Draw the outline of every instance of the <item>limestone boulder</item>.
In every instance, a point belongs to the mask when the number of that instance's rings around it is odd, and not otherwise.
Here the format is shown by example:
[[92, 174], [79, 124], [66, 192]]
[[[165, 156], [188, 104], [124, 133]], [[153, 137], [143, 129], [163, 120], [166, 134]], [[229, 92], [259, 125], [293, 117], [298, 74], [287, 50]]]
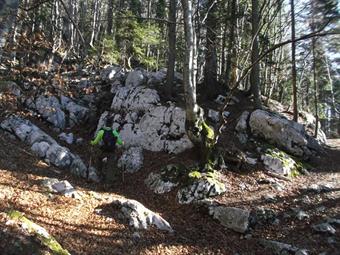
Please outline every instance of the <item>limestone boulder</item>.
[[64, 111], [62, 111], [60, 102], [59, 101], [55, 96], [49, 96], [41, 95], [36, 98], [34, 105], [32, 105], [37, 112], [41, 114], [43, 118], [54, 126], [61, 129], [64, 129], [66, 125], [66, 117]]
[[308, 135], [305, 130], [303, 125], [287, 119], [277, 114], [272, 113], [262, 110], [256, 110], [250, 114], [249, 124], [251, 131], [254, 136], [260, 137], [280, 147], [290, 153], [297, 156], [301, 156], [308, 157], [312, 155], [316, 151], [321, 150], [321, 148], [318, 144], [316, 140]]
[[294, 175], [297, 170], [298, 172], [296, 161], [293, 159], [287, 154], [286, 153], [275, 148], [276, 149], [267, 149], [265, 153], [261, 157], [262, 160], [264, 165], [267, 170], [275, 173], [287, 176], [291, 176]]
[[27, 144], [31, 146], [31, 150], [46, 161], [58, 167], [69, 170], [71, 173], [75, 174], [84, 178], [88, 178], [94, 181], [99, 181], [97, 172], [94, 168], [90, 170], [81, 159], [78, 155], [74, 154], [67, 148], [59, 145], [55, 140], [40, 129], [28, 120], [22, 118], [16, 115], [12, 115], [1, 122], [0, 127], [4, 130], [14, 135]]
[[239, 118], [237, 123], [235, 127], [236, 134], [239, 140], [242, 144], [245, 144], [248, 140], [247, 127], [248, 129], [248, 120], [250, 112], [246, 111], [244, 112], [243, 112]]
[[130, 111], [141, 112], [145, 112], [156, 106], [160, 102], [160, 98], [157, 91], [149, 88], [139, 86], [137, 87], [122, 87], [118, 89], [114, 97], [111, 105], [111, 109], [117, 111], [123, 111], [127, 112]]
[[63, 96], [61, 96], [61, 106], [64, 111], [68, 113], [69, 117], [69, 126], [72, 127], [75, 125], [87, 120], [88, 119], [89, 109], [76, 103], [71, 99], [67, 97]]
[[144, 157], [143, 156], [143, 149], [140, 147], [130, 147], [130, 148], [123, 152], [122, 156], [119, 158], [118, 163], [118, 167], [129, 173], [133, 173], [138, 171], [142, 168], [143, 164]]
[[213, 173], [198, 173], [197, 171], [198, 176], [193, 176], [194, 178], [191, 184], [185, 186], [178, 191], [177, 196], [178, 202], [181, 204], [187, 204], [212, 197], [225, 193], [227, 189], [224, 183], [220, 182], [215, 174], [211, 175]]
[[209, 209], [209, 213], [213, 218], [218, 220], [223, 226], [229, 229], [231, 229], [237, 232], [242, 233], [246, 232], [248, 228], [249, 222], [250, 211], [238, 208], [233, 207], [219, 206], [210, 206]]
[[115, 198], [112, 203], [120, 208], [124, 218], [128, 220], [130, 226], [136, 229], [147, 229], [151, 226], [154, 226], [163, 231], [173, 232], [173, 230], [169, 223], [158, 214], [150, 210], [143, 205], [139, 202], [135, 200], [131, 200], [123, 198]]

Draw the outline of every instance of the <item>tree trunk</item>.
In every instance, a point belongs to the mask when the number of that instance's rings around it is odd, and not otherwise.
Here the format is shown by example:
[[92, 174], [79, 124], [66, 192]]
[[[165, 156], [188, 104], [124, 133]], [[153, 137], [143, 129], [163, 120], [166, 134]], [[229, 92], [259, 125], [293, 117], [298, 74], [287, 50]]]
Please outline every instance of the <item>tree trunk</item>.
[[296, 52], [295, 54], [296, 49], [295, 40], [295, 13], [294, 0], [290, 0], [291, 8], [291, 33], [292, 45], [291, 43], [292, 51], [292, 78], [293, 98], [293, 120], [297, 122], [298, 122], [298, 117], [297, 98], [297, 93], [296, 74], [296, 62], [295, 58]]
[[316, 74], [316, 64], [315, 47], [315, 38], [313, 38], [312, 41], [312, 45], [313, 63], [313, 76], [314, 94], [315, 114], [316, 121], [315, 126], [315, 128], [314, 137], [317, 138], [318, 132], [319, 117], [318, 110], [318, 90]]
[[114, 4], [114, 0], [108, 0], [107, 18], [107, 33], [108, 35], [112, 35], [113, 23], [113, 12]]
[[176, 10], [177, 0], [170, 0], [169, 18], [168, 29], [168, 38], [169, 42], [168, 57], [167, 70], [166, 85], [165, 90], [166, 97], [171, 98], [172, 98], [172, 91], [174, 80], [175, 65], [176, 55]]
[[334, 115], [337, 113], [336, 102], [335, 102], [334, 87], [333, 82], [330, 71], [330, 67], [328, 59], [327, 54], [324, 54], [326, 67], [327, 71], [328, 80], [329, 80], [331, 96], [332, 108], [332, 115]]
[[225, 84], [230, 88], [234, 87], [235, 82], [236, 84], [236, 79], [235, 75], [230, 75], [232, 74], [232, 70], [235, 68], [236, 52], [235, 37], [236, 24], [237, 20], [236, 13], [236, 0], [232, 0], [231, 5], [229, 17], [231, 18], [230, 30], [228, 44], [228, 52], [226, 64]]
[[94, 3], [93, 17], [92, 24], [92, 30], [90, 42], [91, 47], [94, 47], [93, 42], [94, 44], [96, 32], [98, 24], [97, 25], [98, 16], [98, 12], [99, 0], [95, 0]]
[[205, 56], [204, 79], [205, 92], [207, 96], [207, 99], [213, 99], [218, 92], [217, 81], [217, 56], [216, 33], [213, 29], [217, 26], [217, 8], [215, 0], [209, 0], [207, 3], [207, 10], [208, 12], [206, 25], [207, 23], [206, 42], [206, 47], [207, 51]]
[[216, 142], [215, 131], [204, 122], [204, 114], [203, 109], [198, 106], [196, 99], [196, 77], [197, 59], [196, 38], [193, 21], [193, 6], [191, 0], [181, 0], [182, 4], [184, 17], [184, 25], [186, 45], [186, 53], [184, 69], [183, 71], [184, 75], [184, 86], [186, 105], [186, 129], [188, 136], [200, 153], [201, 165], [204, 168], [209, 161], [211, 154], [211, 152]]
[[251, 90], [254, 97], [254, 101], [256, 109], [257, 108], [261, 108], [262, 106], [261, 100], [260, 97], [260, 73], [259, 62], [257, 61], [259, 57], [258, 32], [259, 34], [259, 13], [258, 0], [252, 0], [252, 16], [251, 20], [252, 26], [252, 36], [253, 42], [251, 55], [252, 67], [250, 76], [251, 84]]
[[2, 50], [6, 43], [6, 37], [8, 33], [9, 33], [15, 20], [16, 15], [19, 5], [19, 0], [4, 0], [0, 1], [0, 61], [1, 63], [2, 51]]
[[191, 0], [182, 0], [182, 4], [184, 15], [185, 36], [186, 44], [186, 51], [184, 73], [183, 71], [185, 97], [186, 101], [186, 113], [187, 121], [192, 122], [190, 123], [195, 123], [197, 117], [198, 107], [196, 97], [196, 80], [194, 67], [195, 65], [194, 61], [195, 57], [195, 34], [193, 20], [193, 8], [192, 4], [193, 4]]

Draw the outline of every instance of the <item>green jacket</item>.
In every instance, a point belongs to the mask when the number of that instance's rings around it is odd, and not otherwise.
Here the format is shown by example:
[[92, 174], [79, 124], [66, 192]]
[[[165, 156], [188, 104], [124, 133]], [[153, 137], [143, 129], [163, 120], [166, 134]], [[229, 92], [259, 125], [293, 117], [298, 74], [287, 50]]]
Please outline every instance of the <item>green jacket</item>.
[[113, 130], [111, 128], [107, 127], [103, 127], [97, 134], [95, 138], [95, 139], [90, 142], [91, 145], [96, 145], [101, 141], [102, 141], [104, 133], [104, 130], [102, 129], [108, 130], [112, 130], [112, 134], [117, 138], [116, 143], [116, 144], [121, 145], [123, 144], [123, 141], [121, 139], [117, 130]]

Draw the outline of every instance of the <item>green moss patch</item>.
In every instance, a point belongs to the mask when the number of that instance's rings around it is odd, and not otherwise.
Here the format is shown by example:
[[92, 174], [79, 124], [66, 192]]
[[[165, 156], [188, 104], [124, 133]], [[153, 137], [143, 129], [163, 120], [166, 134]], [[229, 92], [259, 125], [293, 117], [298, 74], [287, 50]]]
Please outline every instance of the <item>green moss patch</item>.
[[287, 169], [290, 169], [290, 174], [287, 176], [291, 177], [295, 177], [300, 175], [306, 173], [306, 169], [308, 164], [304, 163], [297, 158], [290, 155], [282, 151], [277, 148], [267, 148], [265, 151], [265, 155], [274, 158], [279, 159], [281, 162], [283, 167]]
[[40, 226], [26, 218], [21, 212], [14, 210], [10, 210], [7, 214], [11, 219], [20, 222], [29, 232], [34, 234], [39, 240], [42, 244], [49, 248], [49, 249], [53, 255], [70, 255], [70, 254], [67, 250], [63, 249], [61, 245], [57, 242], [55, 238], [48, 234], [46, 230]]

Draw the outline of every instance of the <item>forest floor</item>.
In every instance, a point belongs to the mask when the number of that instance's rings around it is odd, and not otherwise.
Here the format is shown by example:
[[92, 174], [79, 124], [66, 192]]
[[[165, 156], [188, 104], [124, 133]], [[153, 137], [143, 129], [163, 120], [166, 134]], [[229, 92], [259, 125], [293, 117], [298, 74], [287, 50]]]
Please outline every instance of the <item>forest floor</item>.
[[[231, 166], [221, 174], [228, 191], [216, 199], [220, 204], [257, 211], [261, 210], [273, 215], [263, 224], [251, 225], [252, 231], [242, 234], [226, 229], [200, 208], [192, 205], [179, 205], [176, 200], [177, 189], [165, 195], [157, 195], [145, 186], [144, 181], [150, 172], [157, 172], [167, 164], [178, 163], [189, 165], [197, 161], [192, 150], [174, 156], [163, 153], [144, 152], [144, 166], [138, 173], [121, 175], [112, 186], [87, 182], [53, 166], [49, 166], [30, 152], [30, 148], [0, 131], [0, 254], [22, 255], [43, 254], [41, 244], [32, 242], [32, 237], [26, 235], [8, 223], [8, 218], [4, 212], [14, 209], [23, 212], [27, 218], [45, 228], [66, 249], [72, 254], [188, 254], [264, 255], [268, 254], [260, 244], [259, 239], [275, 240], [293, 245], [302, 249], [307, 249], [313, 254], [340, 255], [340, 229], [338, 224], [336, 234], [332, 236], [313, 231], [312, 225], [324, 222], [330, 217], [340, 219], [340, 139], [329, 140], [323, 154], [311, 159], [310, 163], [313, 168], [308, 175], [301, 175], [288, 182], [265, 175], [261, 163], [251, 168], [239, 168]], [[175, 232], [171, 234], [154, 229], [137, 232], [116, 216], [116, 212], [110, 202], [116, 197], [121, 196], [139, 201], [146, 207], [158, 213], [171, 224]], [[50, 193], [40, 182], [45, 178], [56, 178], [69, 181], [81, 195], [80, 200]], [[96, 153], [88, 146], [67, 145], [60, 142], [79, 155], [87, 162], [94, 159]], [[83, 138], [87, 145], [97, 122], [70, 131]], [[0, 100], [0, 123], [3, 119], [5, 111], [21, 113], [16, 107], [16, 103], [11, 104]], [[42, 121], [30, 118], [33, 123], [57, 140], [57, 135]], [[234, 123], [248, 104], [241, 103], [230, 110]], [[221, 140], [224, 148], [230, 149], [230, 145], [233, 135], [232, 127]], [[325, 185], [329, 188], [319, 192], [311, 190], [312, 184]], [[297, 216], [299, 210], [304, 212], [309, 216], [300, 220]]]
[[[126, 175], [109, 188], [99, 184], [88, 183], [54, 167], [48, 166], [30, 153], [29, 149], [19, 142], [0, 133], [0, 211], [5, 212], [11, 209], [19, 210], [34, 222], [42, 226], [73, 254], [267, 254], [258, 243], [259, 237], [280, 241], [310, 250], [314, 254], [327, 251], [327, 254], [339, 254], [339, 228], [336, 237], [336, 244], [329, 244], [327, 236], [313, 232], [311, 226], [328, 217], [340, 217], [340, 139], [329, 141], [330, 146], [322, 157], [313, 160], [318, 166], [310, 175], [297, 177], [290, 182], [283, 182], [284, 191], [277, 191], [269, 184], [259, 184], [259, 180], [267, 178], [261, 171], [253, 171], [249, 173], [230, 171], [225, 172], [225, 179], [230, 191], [218, 200], [222, 203], [243, 208], [256, 208], [261, 206], [276, 212], [279, 223], [255, 227], [250, 236], [239, 234], [223, 228], [220, 224], [192, 206], [180, 205], [175, 202], [175, 191], [165, 195], [156, 195], [145, 187], [144, 180], [151, 171], [155, 171], [167, 163], [185, 162], [189, 163], [194, 160], [190, 151], [173, 158], [161, 153], [146, 153], [144, 168], [136, 174]], [[156, 230], [142, 231], [137, 239], [136, 231], [128, 227], [115, 217], [109, 201], [118, 196], [122, 196], [139, 201], [152, 210], [159, 212], [176, 229], [174, 234], [163, 233]], [[6, 218], [2, 212], [0, 216], [0, 241], [1, 254], [32, 254], [33, 249], [30, 245], [25, 251], [15, 251], [16, 243], [20, 242], [27, 243], [18, 233], [5, 224]], [[52, 195], [41, 186], [40, 179], [51, 177], [68, 180], [81, 193], [81, 199], [77, 200], [63, 196]], [[331, 183], [333, 188], [326, 192], [315, 193], [305, 191], [304, 187], [313, 183], [324, 184]], [[295, 215], [298, 208], [310, 215], [308, 219], [298, 220]], [[269, 203], [263, 196], [267, 194], [276, 195], [275, 201]]]

